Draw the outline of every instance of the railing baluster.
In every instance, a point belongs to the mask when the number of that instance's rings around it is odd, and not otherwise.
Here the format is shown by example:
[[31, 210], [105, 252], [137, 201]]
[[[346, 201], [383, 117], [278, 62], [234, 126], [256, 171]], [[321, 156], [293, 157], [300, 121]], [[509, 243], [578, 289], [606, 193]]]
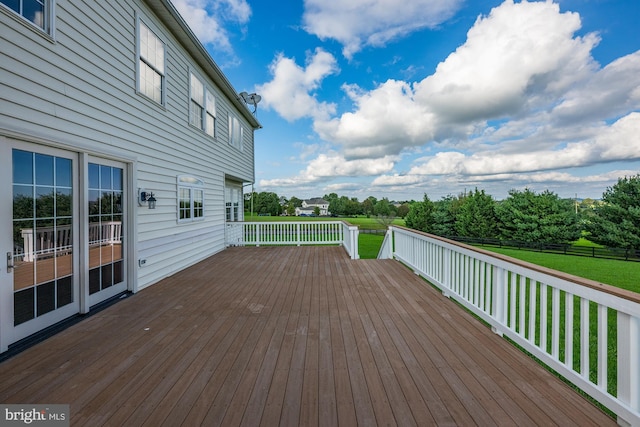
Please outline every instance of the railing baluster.
[[570, 369], [573, 369], [573, 334], [574, 326], [573, 328], [574, 318], [574, 295], [566, 291], [565, 296], [565, 366]]
[[551, 353], [554, 358], [559, 359], [560, 337], [560, 290], [554, 286], [552, 289], [552, 342]]
[[580, 305], [580, 373], [584, 378], [589, 379], [589, 313], [589, 301], [585, 298], [581, 298]]
[[608, 310], [606, 306], [598, 304], [598, 314], [597, 318], [598, 324], [598, 336], [597, 343], [598, 341], [597, 362], [598, 366], [597, 375], [597, 383], [602, 389], [607, 390], [608, 348]]
[[547, 284], [541, 283], [540, 287], [540, 340], [539, 346], [546, 354], [548, 350], [547, 341], [548, 314]]
[[524, 275], [520, 275], [519, 286], [519, 304], [518, 311], [519, 315], [518, 324], [518, 333], [523, 337], [525, 337], [526, 325], [525, 327], [526, 303], [526, 278]]
[[537, 296], [538, 282], [534, 280], [530, 280], [529, 297], [529, 324], [528, 341], [533, 345], [535, 345], [536, 331], [536, 325], [538, 320], [537, 301]]

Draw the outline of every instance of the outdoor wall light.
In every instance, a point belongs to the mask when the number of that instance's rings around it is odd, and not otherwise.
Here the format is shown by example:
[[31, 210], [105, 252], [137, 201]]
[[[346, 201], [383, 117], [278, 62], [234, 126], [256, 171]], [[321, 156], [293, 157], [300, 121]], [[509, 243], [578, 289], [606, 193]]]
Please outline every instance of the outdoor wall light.
[[141, 206], [147, 205], [149, 209], [155, 209], [156, 207], [156, 198], [155, 198], [153, 193], [146, 190], [146, 189], [141, 188], [139, 189], [138, 190], [138, 204]]

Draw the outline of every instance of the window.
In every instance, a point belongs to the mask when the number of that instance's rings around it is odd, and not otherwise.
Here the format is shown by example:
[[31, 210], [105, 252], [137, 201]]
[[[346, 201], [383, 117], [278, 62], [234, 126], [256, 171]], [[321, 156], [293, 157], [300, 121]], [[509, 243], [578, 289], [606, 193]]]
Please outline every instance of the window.
[[193, 74], [191, 74], [190, 81], [191, 102], [190, 103], [190, 124], [200, 129], [203, 129], [203, 125], [204, 99], [204, 84]]
[[241, 208], [243, 208], [240, 202], [242, 197], [242, 190], [240, 186], [227, 183], [226, 182], [225, 189], [226, 220], [226, 221], [229, 222], [241, 221]]
[[51, 20], [52, 0], [0, 0], [0, 4], [4, 5], [47, 33], [51, 33]]
[[215, 137], [215, 124], [216, 110], [215, 97], [211, 92], [207, 91], [206, 104], [206, 131], [210, 136]]
[[216, 113], [215, 98], [212, 92], [206, 88], [200, 79], [191, 72], [190, 79], [190, 124], [204, 131], [209, 135], [215, 137], [215, 119]]
[[196, 220], [204, 218], [204, 182], [201, 180], [192, 176], [182, 175], [177, 177], [178, 197], [178, 221], [183, 222]]
[[240, 122], [237, 117], [236, 117], [229, 113], [229, 144], [241, 150], [242, 150], [243, 129]]
[[138, 90], [143, 94], [159, 104], [164, 104], [165, 86], [165, 44], [141, 21], [139, 21], [139, 73]]

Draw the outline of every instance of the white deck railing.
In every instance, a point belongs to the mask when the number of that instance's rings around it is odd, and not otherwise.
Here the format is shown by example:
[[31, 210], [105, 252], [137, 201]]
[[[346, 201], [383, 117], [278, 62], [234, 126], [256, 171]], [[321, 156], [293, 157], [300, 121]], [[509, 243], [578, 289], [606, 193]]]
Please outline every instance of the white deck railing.
[[488, 323], [495, 332], [510, 339], [615, 413], [621, 425], [640, 426], [640, 294], [634, 293], [544, 268], [438, 237], [400, 227], [391, 226], [379, 254], [379, 258], [394, 258], [401, 261], [438, 288], [447, 296], [455, 300]]
[[343, 221], [306, 221], [292, 222], [226, 222], [225, 238], [227, 246], [266, 245], [321, 245], [325, 244], [332, 245], [342, 245], [352, 259], [358, 259], [358, 228]]
[[[61, 225], [54, 227], [40, 227], [36, 229], [29, 228], [21, 229], [22, 247], [18, 247], [14, 248], [14, 257], [18, 260], [27, 262], [31, 262], [58, 254], [72, 251], [72, 225]], [[121, 243], [122, 235], [122, 223], [119, 221], [111, 221], [107, 222], [90, 223], [88, 228], [89, 234], [89, 246], [99, 245], [116, 244]]]

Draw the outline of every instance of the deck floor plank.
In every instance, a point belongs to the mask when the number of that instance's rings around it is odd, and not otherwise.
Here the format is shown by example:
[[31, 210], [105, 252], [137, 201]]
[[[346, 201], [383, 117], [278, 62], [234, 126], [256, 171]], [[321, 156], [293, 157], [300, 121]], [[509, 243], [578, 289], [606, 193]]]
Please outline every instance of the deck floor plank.
[[616, 425], [613, 420], [397, 261], [387, 260], [349, 260], [341, 247], [284, 247], [230, 248], [125, 299], [13, 357], [0, 363], [0, 400], [4, 403], [69, 403], [71, 408], [71, 423], [75, 426], [284, 425], [326, 426], [381, 425]]

